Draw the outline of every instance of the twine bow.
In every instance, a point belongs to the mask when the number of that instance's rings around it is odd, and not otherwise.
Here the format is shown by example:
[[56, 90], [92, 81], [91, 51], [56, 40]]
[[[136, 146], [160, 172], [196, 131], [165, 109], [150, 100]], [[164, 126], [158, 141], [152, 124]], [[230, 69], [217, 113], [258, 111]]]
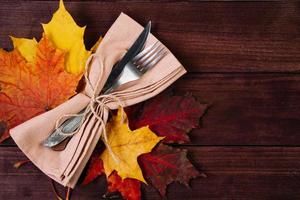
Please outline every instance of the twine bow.
[[[92, 94], [90, 97], [90, 101], [88, 105], [85, 109], [83, 113], [79, 114], [66, 114], [60, 117], [56, 122], [55, 128], [60, 131], [60, 133], [66, 136], [72, 136], [78, 132], [86, 120], [92, 115], [96, 118], [94, 125], [95, 125], [94, 129], [101, 131], [101, 136], [104, 143], [110, 154], [115, 162], [119, 163], [119, 158], [115, 155], [110, 146], [108, 142], [106, 127], [107, 117], [104, 113], [109, 113], [110, 109], [106, 104], [114, 102], [122, 108], [124, 107], [122, 102], [116, 93], [104, 94], [100, 95], [96, 93], [96, 91], [91, 82], [89, 77], [89, 73], [90, 63], [94, 57], [98, 62], [100, 69], [99, 77], [102, 78], [104, 71], [104, 65], [101, 59], [100, 59], [93, 53], [88, 59], [86, 63], [84, 77], [87, 85], [92, 92]], [[63, 132], [60, 126], [62, 122], [71, 117], [76, 117], [79, 116], [83, 116], [77, 129], [72, 132]], [[123, 108], [122, 110], [122, 118], [121, 123], [123, 120]]]

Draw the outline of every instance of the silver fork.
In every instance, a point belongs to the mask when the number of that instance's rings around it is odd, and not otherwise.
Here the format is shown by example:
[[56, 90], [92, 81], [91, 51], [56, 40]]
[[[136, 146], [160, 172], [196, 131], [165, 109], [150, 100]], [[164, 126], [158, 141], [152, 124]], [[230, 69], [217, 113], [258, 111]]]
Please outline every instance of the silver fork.
[[[121, 85], [138, 79], [150, 69], [156, 65], [163, 58], [168, 54], [168, 51], [158, 40], [155, 44], [151, 45], [143, 50], [135, 57], [134, 57], [132, 61], [127, 63], [118, 78], [114, 82], [111, 88], [107, 89], [104, 93], [105, 94], [111, 93]], [[44, 146], [52, 148], [66, 140], [68, 138], [73, 136], [65, 133], [71, 133], [78, 129], [80, 124], [83, 117], [84, 109], [81, 113], [83, 114], [75, 117], [72, 117], [63, 122], [61, 126], [53, 132], [51, 136], [46, 139], [43, 144]], [[61, 150], [65, 147], [57, 149]]]
[[124, 68], [119, 77], [120, 78], [117, 78], [112, 86], [103, 93], [106, 94], [110, 93], [121, 85], [138, 79], [145, 73], [159, 62], [168, 52], [166, 48], [159, 42], [157, 41], [156, 43], [146, 48], [133, 58], [131, 62], [127, 63]]

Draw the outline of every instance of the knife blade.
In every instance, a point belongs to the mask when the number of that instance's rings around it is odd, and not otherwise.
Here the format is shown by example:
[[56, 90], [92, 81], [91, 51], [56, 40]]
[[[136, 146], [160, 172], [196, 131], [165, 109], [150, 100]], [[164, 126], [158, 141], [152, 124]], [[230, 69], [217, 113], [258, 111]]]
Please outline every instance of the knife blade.
[[123, 57], [116, 65], [113, 69], [107, 80], [107, 81], [102, 91], [105, 91], [111, 87], [114, 82], [119, 76], [123, 70], [126, 64], [131, 60], [142, 50], [144, 46], [151, 29], [151, 21], [149, 21], [147, 25], [136, 40]]
[[[126, 64], [134, 58], [143, 48], [150, 32], [151, 28], [151, 21], [149, 21], [147, 25], [135, 41], [122, 58], [113, 68], [111, 73], [110, 74], [102, 91], [103, 92], [107, 91], [113, 85], [115, 80], [119, 77], [123, 70]], [[52, 148], [64, 141], [69, 137], [60, 133], [60, 129], [64, 132], [72, 132], [77, 129], [83, 116], [78, 116], [76, 117], [72, 117], [63, 122], [60, 127], [51, 134], [43, 143], [44, 146]], [[62, 150], [62, 148], [58, 148], [57, 150]], [[80, 112], [81, 113], [85, 112], [84, 111], [84, 110]]]

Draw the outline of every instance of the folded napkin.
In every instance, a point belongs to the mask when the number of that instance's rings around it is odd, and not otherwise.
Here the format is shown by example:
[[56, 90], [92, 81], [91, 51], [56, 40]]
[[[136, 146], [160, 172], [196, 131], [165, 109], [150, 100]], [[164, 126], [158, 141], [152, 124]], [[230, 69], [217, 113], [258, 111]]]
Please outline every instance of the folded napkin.
[[[78, 132], [73, 136], [66, 147], [63, 151], [53, 151], [52, 149], [44, 147], [42, 143], [53, 131], [56, 123], [58, 119], [67, 114], [76, 114], [90, 104], [92, 97], [99, 94], [103, 87], [111, 71], [114, 64], [122, 57], [137, 38], [144, 28], [122, 12], [106, 34], [94, 55], [92, 55], [88, 61], [89, 69], [87, 72], [90, 82], [90, 87], [86, 87], [84, 92], [78, 94], [59, 106], [47, 112], [35, 117], [16, 127], [10, 130], [11, 136], [18, 146], [31, 161], [42, 171], [47, 175], [62, 185], [73, 188], [75, 185], [102, 134], [103, 129], [94, 128], [96, 124], [106, 123], [108, 117], [109, 109], [118, 109], [121, 101], [122, 106], [129, 106], [140, 102], [155, 96], [166, 88], [186, 72], [184, 68], [174, 56], [171, 52], [161, 60], [155, 67], [150, 70], [139, 79], [123, 85], [111, 95], [115, 98], [106, 98], [103, 113], [103, 120], [100, 121], [96, 116], [92, 114], [88, 115]], [[150, 33], [146, 43], [146, 47], [155, 43], [158, 40]]]

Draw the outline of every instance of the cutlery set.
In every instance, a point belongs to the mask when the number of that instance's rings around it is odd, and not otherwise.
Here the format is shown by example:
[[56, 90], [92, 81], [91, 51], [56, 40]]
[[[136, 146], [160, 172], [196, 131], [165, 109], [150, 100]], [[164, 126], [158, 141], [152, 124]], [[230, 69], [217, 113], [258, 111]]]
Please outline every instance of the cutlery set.
[[[119, 62], [116, 63], [111, 72], [102, 91], [102, 94], [109, 94], [115, 91], [120, 86], [132, 81], [139, 79], [159, 62], [168, 54], [168, 50], [158, 41], [144, 49], [144, 47], [151, 29], [151, 21], [147, 25], [133, 44]], [[81, 123], [84, 119], [84, 115], [85, 109], [80, 112], [78, 116], [72, 117], [66, 120], [56, 129], [53, 132], [43, 143], [44, 146], [55, 149], [58, 146], [64, 142], [68, 141], [73, 135], [69, 133], [71, 133], [78, 129]]]

